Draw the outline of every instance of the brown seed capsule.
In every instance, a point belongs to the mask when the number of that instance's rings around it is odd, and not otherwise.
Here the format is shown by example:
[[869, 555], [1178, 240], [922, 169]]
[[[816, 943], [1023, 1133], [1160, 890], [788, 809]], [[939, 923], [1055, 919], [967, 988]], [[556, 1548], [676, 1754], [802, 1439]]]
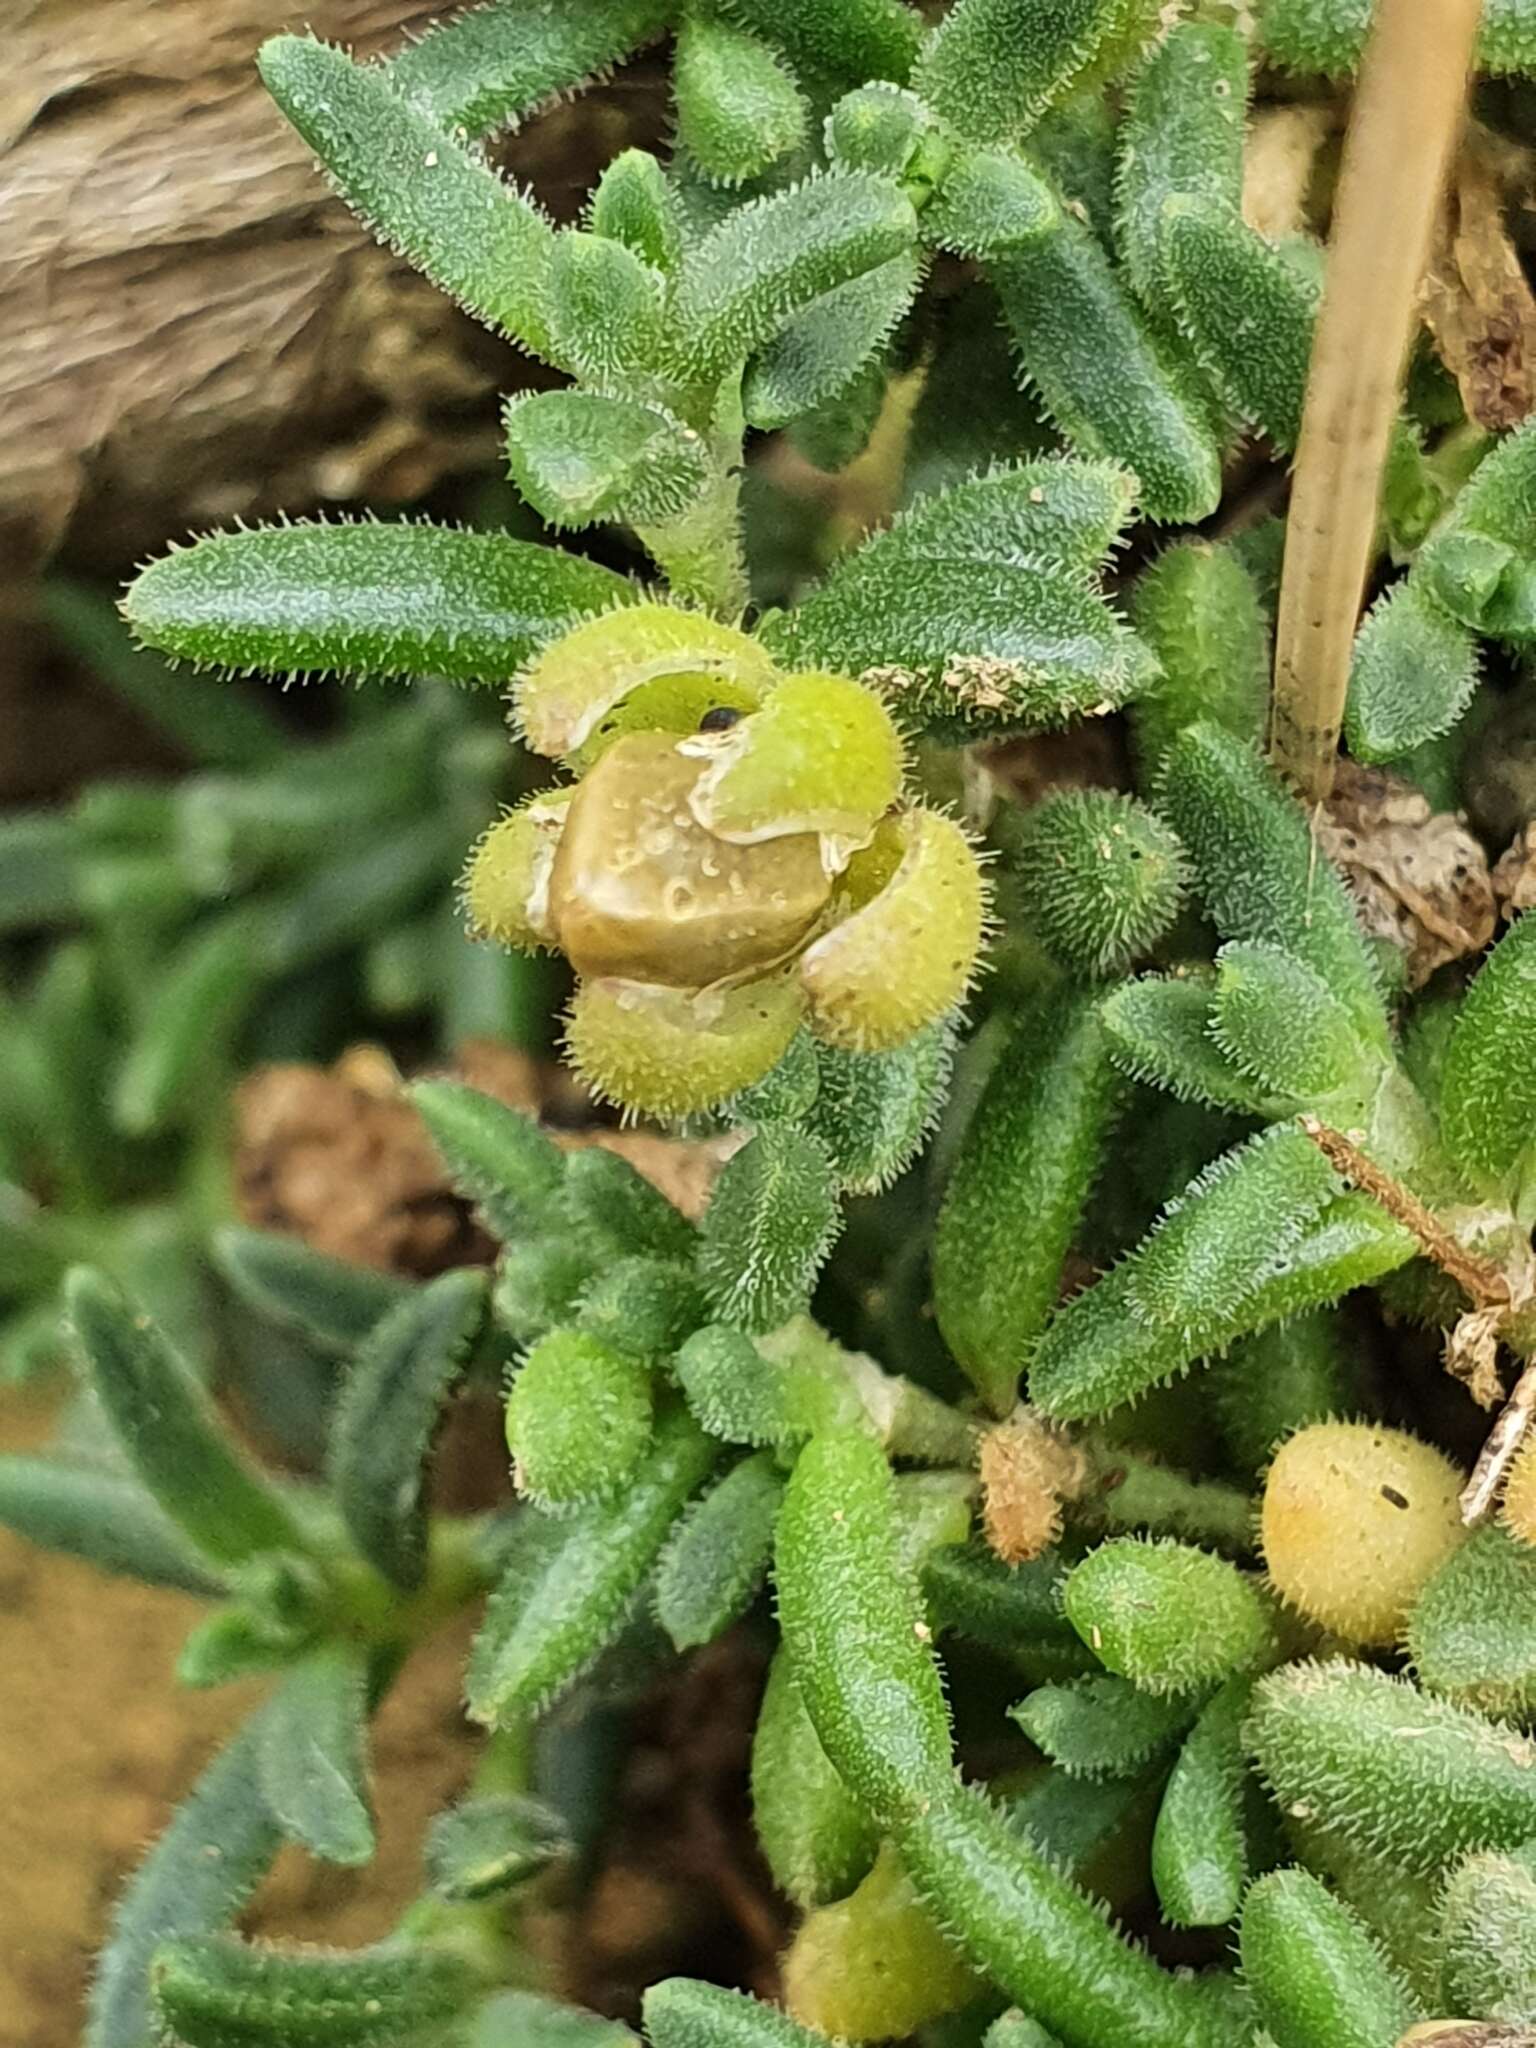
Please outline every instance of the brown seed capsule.
[[696, 821], [688, 801], [706, 763], [681, 755], [673, 736], [637, 733], [615, 742], [582, 781], [571, 800], [550, 883], [550, 922], [578, 974], [699, 989], [787, 957], [811, 935], [829, 899], [830, 887], [816, 835], [804, 832], [745, 847], [721, 842]]

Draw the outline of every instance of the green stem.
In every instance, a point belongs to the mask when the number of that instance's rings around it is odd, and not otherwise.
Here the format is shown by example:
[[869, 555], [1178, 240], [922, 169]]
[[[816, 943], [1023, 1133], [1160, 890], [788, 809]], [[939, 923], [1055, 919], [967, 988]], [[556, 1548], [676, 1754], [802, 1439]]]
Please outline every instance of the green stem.
[[673, 595], [697, 603], [724, 620], [735, 621], [746, 608], [748, 589], [740, 529], [739, 443], [733, 459], [723, 457], [719, 479], [703, 497], [682, 516], [665, 524], [637, 527], [637, 535], [665, 576]]
[[1085, 1492], [1069, 1509], [1074, 1520], [1097, 1525], [1110, 1532], [1153, 1530], [1225, 1552], [1244, 1553], [1252, 1550], [1255, 1538], [1254, 1502], [1246, 1490], [1218, 1482], [1197, 1480], [1161, 1464], [1146, 1454], [1119, 1444], [1088, 1438], [1080, 1444], [1091, 1464], [1093, 1475]]

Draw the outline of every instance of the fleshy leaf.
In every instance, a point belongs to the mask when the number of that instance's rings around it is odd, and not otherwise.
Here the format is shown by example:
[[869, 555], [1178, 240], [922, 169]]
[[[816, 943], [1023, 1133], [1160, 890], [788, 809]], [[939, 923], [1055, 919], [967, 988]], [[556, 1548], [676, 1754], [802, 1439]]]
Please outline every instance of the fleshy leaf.
[[663, 1554], [657, 1573], [656, 1614], [675, 1648], [682, 1652], [710, 1643], [746, 1611], [761, 1586], [771, 1558], [774, 1528], [783, 1493], [783, 1479], [765, 1452], [741, 1462], [698, 1501], [679, 1522]]
[[235, 1565], [263, 1551], [304, 1552], [306, 1542], [284, 1503], [234, 1446], [195, 1375], [148, 1318], [135, 1314], [119, 1291], [98, 1271], [79, 1267], [66, 1282], [66, 1310], [76, 1346], [122, 1448], [153, 1498], [205, 1556], [217, 1564]]
[[781, 45], [797, 67], [810, 74], [852, 86], [874, 78], [905, 84], [923, 30], [920, 15], [900, 0], [733, 0], [732, 14], [766, 38]]
[[627, 1489], [615, 1501], [557, 1521], [527, 1511], [523, 1540], [514, 1550], [472, 1649], [466, 1680], [469, 1710], [474, 1718], [490, 1725], [541, 1710], [580, 1676], [620, 1631], [679, 1514], [712, 1467], [719, 1449], [684, 1413], [675, 1413], [660, 1423], [652, 1451]]
[[668, 0], [559, 0], [559, 4], [529, 6], [526, 0], [490, 0], [434, 27], [391, 59], [385, 73], [392, 87], [437, 124], [474, 138], [515, 123], [553, 97], [566, 93], [604, 72], [668, 26], [674, 10]]
[[467, 2011], [484, 1981], [472, 1963], [448, 1950], [392, 1943], [352, 1952], [250, 1943], [232, 1934], [181, 1937], [158, 1948], [150, 1971], [154, 2005], [166, 2037], [191, 2048], [231, 2048], [231, 2043], [266, 2039], [294, 2044], [323, 2041], [344, 2048], [390, 2048], [401, 2041], [432, 2038]]
[[965, 135], [984, 142], [1022, 136], [1088, 65], [1104, 42], [1121, 28], [1123, 0], [959, 0], [924, 50], [914, 81], [917, 90], [939, 114]]
[[419, 524], [364, 522], [353, 524], [309, 523], [213, 535], [161, 558], [140, 573], [124, 599], [123, 612], [141, 641], [180, 658], [238, 669], [309, 675], [336, 672], [356, 676], [442, 676], [461, 683], [506, 683], [538, 647], [588, 615], [635, 594], [628, 581], [580, 557], [528, 542]]
[[429, 1826], [423, 1856], [429, 1884], [437, 1896], [456, 1904], [497, 1896], [532, 1879], [569, 1852], [572, 1843], [562, 1816], [540, 1800], [518, 1795], [489, 1795], [470, 1799], [439, 1814]]
[[1045, 1001], [1021, 1019], [967, 1127], [937, 1226], [934, 1249], [934, 1304], [940, 1328], [961, 1367], [996, 1411], [1004, 1413], [1014, 1398], [1021, 1371], [1059, 1295], [1062, 1267], [1098, 1169], [1120, 1091], [1091, 997], [1072, 993]]
[[512, 1243], [539, 1227], [562, 1185], [565, 1167], [559, 1150], [531, 1118], [481, 1092], [453, 1081], [424, 1081], [411, 1088], [411, 1100], [425, 1122], [457, 1188], [479, 1208], [495, 1236]]
[[240, 1300], [260, 1314], [304, 1334], [327, 1349], [349, 1354], [385, 1315], [410, 1293], [410, 1284], [398, 1276], [331, 1257], [294, 1236], [230, 1225], [216, 1233], [212, 1248], [221, 1273]]
[[861, 172], [829, 172], [733, 211], [710, 235], [684, 253], [669, 311], [671, 354], [680, 376], [705, 383], [764, 346], [821, 295], [912, 250], [916, 237], [916, 217], [908, 200], [893, 184]]
[[541, 353], [549, 346], [542, 293], [553, 232], [547, 218], [450, 132], [400, 96], [389, 71], [357, 65], [341, 51], [310, 38], [284, 35], [266, 42], [257, 58], [263, 81], [286, 116], [321, 160], [342, 195], [377, 236], [478, 318]]
[[510, 402], [506, 416], [509, 473], [525, 499], [553, 527], [578, 528], [605, 520], [649, 525], [678, 517], [703, 494], [710, 481], [710, 463], [702, 436], [663, 410], [628, 399], [575, 389], [531, 393]]
[[1260, 2019], [1279, 2048], [1371, 2048], [1403, 2038], [1421, 2010], [1361, 1922], [1316, 1876], [1298, 1868], [1268, 1873], [1257, 1881], [1244, 1901], [1240, 1948], [1243, 1970]]
[[1532, 1004], [1536, 994], [1536, 917], [1526, 915], [1513, 924], [1496, 946], [1463, 1000], [1445, 1057], [1441, 1109], [1442, 1133], [1452, 1158], [1471, 1173], [1498, 1178], [1509, 1174], [1536, 1133], [1536, 1033], [1532, 1029]]
[[1195, 1705], [1187, 1698], [1144, 1692], [1126, 1679], [1106, 1674], [1038, 1687], [1010, 1711], [1010, 1717], [1054, 1764], [1074, 1775], [1131, 1775], [1160, 1750], [1168, 1749], [1188, 1727]]
[[912, 302], [922, 277], [921, 259], [915, 251], [897, 257], [822, 295], [749, 360], [743, 390], [743, 407], [748, 423], [761, 429], [780, 429], [841, 396], [864, 368], [879, 355]]
[[363, 1652], [340, 1640], [316, 1649], [286, 1677], [262, 1714], [258, 1767], [263, 1800], [285, 1835], [331, 1863], [353, 1866], [368, 1863], [375, 1852], [375, 1838], [367, 1787], [366, 1740], [368, 1675]]
[[220, 1582], [149, 1493], [131, 1476], [46, 1455], [11, 1454], [0, 1460], [0, 1523], [35, 1545], [86, 1560], [104, 1570], [210, 1597], [221, 1590]]
[[732, 1158], [718, 1178], [702, 1229], [699, 1271], [722, 1319], [753, 1331], [770, 1330], [806, 1305], [816, 1277], [832, 1246], [839, 1220], [835, 1178], [827, 1152], [815, 1139], [785, 1126], [766, 1125]]
[[926, 497], [837, 565], [818, 590], [790, 614], [771, 621], [765, 637], [788, 660], [853, 673], [874, 671], [906, 708], [937, 727], [962, 733], [1055, 724], [1117, 705], [1149, 686], [1154, 670], [1151, 657], [1104, 602], [1089, 578], [1131, 513], [1132, 485], [1111, 465], [1044, 461], [1002, 470]]
[[395, 1585], [410, 1592], [422, 1584], [427, 1566], [427, 1533], [422, 1495], [423, 1470], [445, 1395], [484, 1317], [488, 1276], [474, 1269], [447, 1272], [414, 1291], [377, 1326], [357, 1352], [339, 1397], [332, 1425], [328, 1464], [342, 1518], [362, 1554]]
[[1346, 741], [1354, 757], [1365, 762], [1390, 762], [1451, 729], [1465, 712], [1479, 681], [1478, 647], [1473, 634], [1429, 599], [1420, 582], [1411, 576], [1394, 586], [1370, 613], [1356, 640], [1345, 715]]
[[713, 182], [732, 187], [763, 173], [803, 141], [810, 111], [795, 81], [769, 45], [745, 29], [707, 14], [687, 14], [677, 37], [673, 78], [679, 137], [697, 167]]
[[154, 2035], [148, 1979], [152, 1957], [165, 1941], [208, 1933], [229, 1921], [257, 1887], [283, 1840], [261, 1797], [256, 1768], [263, 1718], [258, 1711], [203, 1772], [128, 1885], [119, 1902], [91, 1990], [84, 2048], [139, 2048]]

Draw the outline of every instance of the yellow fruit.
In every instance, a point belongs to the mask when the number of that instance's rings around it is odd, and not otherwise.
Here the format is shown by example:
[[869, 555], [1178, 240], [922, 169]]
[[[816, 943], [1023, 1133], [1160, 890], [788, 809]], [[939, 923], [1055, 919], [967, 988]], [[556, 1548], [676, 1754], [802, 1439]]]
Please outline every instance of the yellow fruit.
[[785, 2001], [791, 2014], [805, 2025], [850, 2043], [901, 2039], [974, 1998], [980, 1987], [971, 1972], [951, 1949], [916, 1894], [894, 1848], [886, 1844], [868, 1875], [848, 1898], [810, 1912], [800, 1926], [784, 1962]]
[[1515, 1460], [1508, 1478], [1503, 1498], [1501, 1513], [1503, 1521], [1512, 1536], [1522, 1543], [1536, 1545], [1536, 1434], [1528, 1438]]
[[704, 765], [683, 755], [669, 736], [637, 733], [615, 743], [579, 785], [569, 807], [550, 879], [550, 925], [578, 973], [695, 989], [773, 965], [797, 950], [816, 925], [831, 894], [818, 839], [809, 832], [742, 847], [717, 840], [699, 824], [689, 804]]
[[1463, 1475], [1437, 1450], [1401, 1431], [1365, 1423], [1329, 1422], [1302, 1428], [1281, 1447], [1268, 1472], [1261, 1514], [1261, 1541], [1271, 1580], [1282, 1597], [1301, 1614], [1350, 1643], [1384, 1648], [1400, 1641], [1405, 1617], [1430, 1577], [1465, 1537], [1457, 1506]]

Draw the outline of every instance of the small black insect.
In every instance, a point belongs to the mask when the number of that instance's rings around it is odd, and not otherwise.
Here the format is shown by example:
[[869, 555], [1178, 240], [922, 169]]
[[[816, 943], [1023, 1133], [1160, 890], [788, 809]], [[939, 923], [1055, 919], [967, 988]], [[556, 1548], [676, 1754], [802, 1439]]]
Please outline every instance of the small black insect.
[[728, 730], [738, 723], [743, 715], [741, 711], [733, 707], [725, 706], [716, 706], [704, 713], [700, 720], [698, 729], [702, 732], [718, 732]]

